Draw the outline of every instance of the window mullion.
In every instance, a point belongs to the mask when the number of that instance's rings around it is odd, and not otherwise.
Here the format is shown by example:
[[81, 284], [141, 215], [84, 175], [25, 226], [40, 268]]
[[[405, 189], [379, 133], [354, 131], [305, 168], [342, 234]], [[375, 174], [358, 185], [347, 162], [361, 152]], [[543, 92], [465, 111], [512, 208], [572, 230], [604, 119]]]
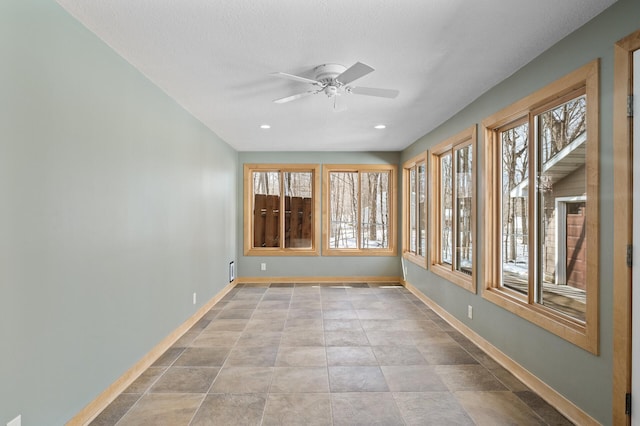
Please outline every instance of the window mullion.
[[358, 181], [357, 186], [357, 190], [358, 190], [356, 199], [357, 217], [356, 232], [356, 237], [357, 249], [363, 249], [362, 244], [362, 209], [361, 205], [362, 191], [362, 172], [358, 170], [357, 175]]
[[286, 185], [284, 184], [285, 178], [285, 171], [281, 170], [278, 172], [279, 176], [279, 188], [280, 198], [279, 207], [280, 211], [279, 218], [279, 247], [284, 250], [285, 246], [285, 237], [286, 239], [285, 230], [285, 223], [286, 209], [285, 211], [286, 203], [285, 198], [286, 198], [284, 190]]
[[451, 267], [452, 271], [458, 270], [457, 269], [458, 234], [458, 216], [457, 193], [457, 184], [456, 179], [458, 167], [457, 161], [456, 150], [452, 148], [450, 153], [452, 166], [450, 180], [451, 178], [451, 220], [452, 222], [451, 227], [452, 231], [451, 245], [452, 257]]
[[527, 250], [528, 256], [528, 303], [533, 304], [540, 300], [539, 293], [540, 291], [538, 277], [538, 240], [539, 224], [537, 211], [539, 202], [538, 195], [538, 177], [539, 173], [538, 162], [538, 135], [537, 122], [534, 115], [529, 113], [529, 148], [529, 162], [528, 167], [529, 178], [528, 201], [528, 246]]

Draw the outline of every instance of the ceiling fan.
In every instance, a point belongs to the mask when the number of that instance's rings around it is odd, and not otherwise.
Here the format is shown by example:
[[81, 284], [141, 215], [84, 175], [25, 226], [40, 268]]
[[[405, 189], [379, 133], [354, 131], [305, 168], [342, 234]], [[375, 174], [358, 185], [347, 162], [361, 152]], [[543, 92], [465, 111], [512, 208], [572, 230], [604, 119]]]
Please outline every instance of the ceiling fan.
[[273, 102], [280, 104], [292, 101], [311, 95], [323, 93], [328, 97], [334, 99], [334, 108], [336, 108], [336, 103], [337, 97], [343, 94], [354, 94], [388, 98], [395, 98], [399, 94], [399, 90], [353, 86], [348, 85], [358, 79], [374, 71], [373, 68], [360, 62], [358, 62], [348, 68], [338, 64], [325, 64], [318, 66], [313, 69], [313, 77], [309, 78], [282, 72], [273, 73], [270, 75], [300, 82], [311, 84], [313, 88], [307, 91], [274, 100]]

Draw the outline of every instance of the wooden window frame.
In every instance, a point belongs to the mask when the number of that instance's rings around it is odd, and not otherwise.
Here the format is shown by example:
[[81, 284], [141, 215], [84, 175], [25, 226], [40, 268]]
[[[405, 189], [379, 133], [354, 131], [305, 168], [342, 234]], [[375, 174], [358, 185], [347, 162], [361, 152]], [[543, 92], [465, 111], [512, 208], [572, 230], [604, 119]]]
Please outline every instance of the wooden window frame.
[[[323, 187], [322, 220], [323, 224], [322, 231], [322, 256], [397, 256], [397, 166], [389, 164], [325, 164], [323, 167]], [[333, 172], [358, 173], [358, 174], [370, 172], [389, 172], [389, 181], [388, 186], [389, 193], [388, 248], [331, 248], [329, 243], [331, 226], [331, 216], [329, 212], [331, 195], [330, 190], [330, 174]], [[358, 223], [362, 222], [358, 219]]]
[[[244, 190], [244, 256], [319, 256], [320, 216], [320, 166], [316, 164], [244, 164], [244, 178], [243, 182]], [[253, 247], [254, 222], [253, 217], [253, 180], [251, 175], [255, 172], [277, 172], [281, 173], [294, 172], [312, 172], [313, 216], [311, 243], [311, 248], [283, 247], [284, 239], [281, 239], [280, 247]], [[285, 215], [280, 215], [279, 222], [281, 233], [285, 226]], [[285, 197], [280, 196], [280, 211], [284, 211]], [[282, 185], [282, 181], [280, 193], [283, 194]]]
[[[461, 287], [475, 294], [477, 290], [476, 284], [477, 248], [476, 203], [477, 177], [477, 127], [474, 125], [466, 129], [431, 148], [430, 153], [431, 163], [430, 167], [431, 199], [431, 209], [430, 232], [431, 237], [430, 258], [430, 265], [432, 272]], [[455, 154], [460, 149], [472, 146], [472, 202], [472, 232], [473, 244], [472, 259], [473, 263], [471, 276], [454, 269], [455, 259], [450, 266], [442, 262], [441, 247], [441, 214], [442, 210], [441, 205], [442, 182], [440, 160], [443, 155], [451, 154], [452, 162], [455, 163]], [[453, 231], [453, 241], [455, 244], [455, 225]], [[455, 187], [455, 181], [452, 175], [452, 183]], [[453, 223], [457, 222], [454, 215]], [[455, 247], [452, 252], [455, 257]]]
[[[425, 242], [424, 255], [420, 255], [411, 251], [410, 244], [411, 233], [410, 226], [411, 202], [410, 183], [411, 175], [410, 177], [411, 170], [416, 169], [423, 164], [425, 168], [425, 186], [423, 189], [425, 192], [425, 199], [423, 215], [427, 219], [428, 207], [428, 157], [428, 152], [425, 151], [406, 161], [403, 165], [402, 187], [403, 189], [403, 207], [402, 252], [403, 258], [427, 270], [428, 248], [429, 244]], [[426, 241], [429, 241], [429, 233], [428, 224], [425, 224]], [[417, 209], [419, 209], [419, 203], [416, 203]]]
[[[485, 119], [482, 124], [485, 130], [484, 168], [485, 186], [485, 208], [483, 257], [484, 273], [483, 297], [488, 300], [594, 354], [599, 354], [599, 282], [600, 278], [599, 263], [599, 113], [599, 59], [597, 59]], [[584, 91], [587, 101], [587, 131], [588, 139], [586, 159], [587, 225], [586, 223], [588, 245], [587, 258], [588, 271], [586, 284], [587, 294], [585, 322], [581, 322], [550, 308], [533, 302], [533, 291], [526, 297], [500, 285], [501, 260], [500, 251], [501, 232], [500, 228], [501, 160], [498, 155], [500, 151], [500, 135], [498, 130], [520, 119], [531, 117], [542, 108], [565, 99], [580, 90]], [[529, 130], [534, 128], [530, 119]]]
[[626, 411], [626, 396], [632, 392], [632, 367], [639, 363], [632, 360], [632, 270], [627, 263], [627, 248], [633, 244], [633, 190], [632, 186], [633, 174], [633, 129], [632, 120], [627, 111], [629, 96], [633, 94], [633, 53], [640, 48], [640, 29], [618, 41], [614, 47], [613, 131], [614, 205], [613, 268], [613, 358], [613, 396], [612, 425], [631, 425], [631, 417]]

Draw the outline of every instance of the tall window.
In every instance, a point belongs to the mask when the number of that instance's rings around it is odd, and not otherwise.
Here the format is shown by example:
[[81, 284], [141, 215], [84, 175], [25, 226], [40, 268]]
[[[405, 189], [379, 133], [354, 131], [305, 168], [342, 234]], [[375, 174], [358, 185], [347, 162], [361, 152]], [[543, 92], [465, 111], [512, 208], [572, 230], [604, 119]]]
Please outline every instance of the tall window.
[[315, 165], [264, 165], [248, 164], [244, 166], [245, 198], [244, 221], [244, 235], [245, 255], [318, 255], [317, 236], [318, 198], [316, 194], [319, 178], [319, 167]]
[[426, 222], [426, 193], [427, 153], [425, 152], [409, 160], [403, 164], [403, 212], [404, 216], [403, 225], [403, 257], [421, 266], [426, 268], [426, 244], [427, 240], [426, 235], [427, 231]]
[[595, 61], [485, 120], [487, 149], [486, 162], [487, 181], [486, 250], [486, 286], [485, 297], [594, 353], [598, 351], [598, 161], [598, 62]]
[[477, 128], [473, 126], [433, 147], [431, 151], [432, 213], [431, 220], [432, 238], [431, 262], [433, 272], [473, 292], [476, 291], [474, 276], [475, 204], [475, 169], [474, 160]]
[[323, 167], [324, 185], [323, 222], [324, 226], [323, 237], [323, 255], [396, 255], [395, 210], [396, 198], [395, 191], [396, 167], [391, 165], [326, 165]]

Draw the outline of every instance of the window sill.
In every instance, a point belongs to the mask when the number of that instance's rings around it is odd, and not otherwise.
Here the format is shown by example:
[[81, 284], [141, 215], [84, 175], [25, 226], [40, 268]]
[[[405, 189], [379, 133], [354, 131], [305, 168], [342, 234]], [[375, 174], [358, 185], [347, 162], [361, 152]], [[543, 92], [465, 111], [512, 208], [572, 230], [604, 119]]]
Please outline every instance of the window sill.
[[477, 293], [475, 284], [474, 275], [470, 275], [457, 271], [453, 271], [450, 266], [446, 266], [438, 264], [432, 264], [431, 267], [432, 272], [441, 277], [461, 287], [470, 292], [475, 294]]
[[584, 323], [577, 321], [541, 305], [528, 303], [521, 294], [505, 289], [490, 287], [483, 291], [483, 298], [548, 331], [595, 355], [599, 355], [598, 348], [599, 346], [597, 328], [597, 324]]
[[427, 268], [427, 264], [426, 257], [416, 255], [410, 252], [404, 252], [403, 254], [403, 258], [410, 262], [411, 262], [426, 270]]

